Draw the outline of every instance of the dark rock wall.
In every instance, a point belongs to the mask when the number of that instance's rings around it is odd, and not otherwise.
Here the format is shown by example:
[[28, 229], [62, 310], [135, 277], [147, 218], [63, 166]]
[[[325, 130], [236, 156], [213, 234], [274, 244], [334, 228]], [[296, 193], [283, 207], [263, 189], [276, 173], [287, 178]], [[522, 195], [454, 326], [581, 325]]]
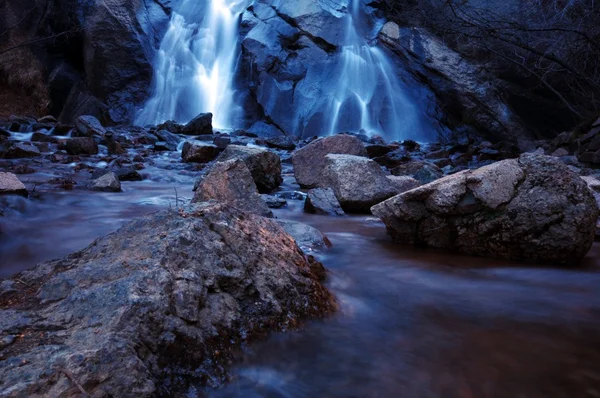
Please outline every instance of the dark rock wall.
[[[152, 59], [167, 26], [170, 3], [156, 0], [108, 0], [104, 1], [86, 0], [39, 0], [15, 1], [11, 0], [0, 6], [0, 32], [11, 31], [0, 37], [0, 47], [5, 49], [29, 43], [16, 51], [26, 51], [30, 61], [28, 72], [9, 70], [12, 75], [35, 75], [43, 78], [35, 84], [45, 85], [46, 103], [36, 109], [31, 109], [29, 114], [51, 113], [68, 123], [81, 114], [93, 114], [106, 123], [127, 123], [133, 107], [140, 104], [147, 96], [152, 74]], [[16, 79], [5, 79], [4, 83], [6, 87], [15, 91], [17, 97], [22, 96], [28, 87]], [[14, 57], [15, 49], [5, 53]]]

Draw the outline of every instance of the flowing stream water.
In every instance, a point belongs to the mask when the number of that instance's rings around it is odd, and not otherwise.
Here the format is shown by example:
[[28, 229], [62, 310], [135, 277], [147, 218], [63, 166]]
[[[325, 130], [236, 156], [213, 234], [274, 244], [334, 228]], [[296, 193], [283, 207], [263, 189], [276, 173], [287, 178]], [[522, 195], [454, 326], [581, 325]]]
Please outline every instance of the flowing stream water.
[[419, 110], [407, 94], [408, 90], [400, 80], [386, 56], [377, 46], [370, 43], [368, 37], [377, 36], [368, 30], [380, 29], [377, 23], [373, 29], [369, 20], [373, 18], [364, 14], [361, 0], [349, 0], [344, 44], [342, 47], [338, 71], [335, 75], [340, 77], [334, 86], [329, 105], [329, 110], [325, 113], [329, 134], [335, 134], [341, 131], [360, 131], [384, 133], [389, 136], [391, 132], [406, 131], [418, 131], [422, 130]]
[[[548, 398], [597, 397], [600, 387], [600, 247], [596, 243], [581, 267], [570, 269], [534, 266], [398, 246], [391, 242], [382, 223], [369, 216], [328, 217], [304, 214], [301, 201], [289, 200], [287, 208], [274, 211], [277, 218], [306, 222], [325, 232], [333, 244], [332, 248], [314, 253], [331, 272], [327, 284], [340, 302], [340, 311], [330, 318], [308, 322], [301, 330], [276, 334], [243, 350], [233, 367], [231, 383], [214, 390], [198, 386], [190, 389], [188, 397], [323, 397], [500, 398], [513, 397]], [[24, 179], [29, 190], [36, 186], [36, 193], [29, 198], [2, 197], [12, 205], [0, 222], [0, 278], [82, 248], [131, 219], [153, 211], [175, 205], [176, 191], [180, 200], [190, 200], [196, 172], [180, 162], [180, 153], [156, 154], [143, 172], [147, 181], [123, 182], [123, 193], [102, 193], [79, 190], [66, 192], [44, 182], [50, 177], [66, 172], [72, 165], [50, 164]], [[288, 167], [284, 175], [283, 191], [299, 190]]]
[[137, 116], [136, 121], [137, 125], [158, 124], [170, 119], [185, 124], [202, 112], [213, 112], [213, 124], [218, 127], [231, 127], [240, 109], [234, 100], [233, 78], [239, 53], [238, 38], [238, 26], [240, 13], [249, 5], [250, 0], [211, 0], [206, 2], [194, 0], [183, 0], [179, 7], [173, 12], [169, 27], [161, 43], [156, 60], [152, 88], [152, 95]]

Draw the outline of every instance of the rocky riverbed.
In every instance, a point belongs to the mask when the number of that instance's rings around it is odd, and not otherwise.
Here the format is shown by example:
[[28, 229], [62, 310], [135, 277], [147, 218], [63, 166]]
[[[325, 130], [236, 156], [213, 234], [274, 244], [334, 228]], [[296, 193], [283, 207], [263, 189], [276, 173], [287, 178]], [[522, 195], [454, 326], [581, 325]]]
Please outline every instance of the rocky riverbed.
[[[586, 157], [599, 125], [592, 125], [588, 134], [534, 144], [527, 155], [507, 144], [466, 139], [452, 143], [386, 142], [377, 137], [349, 134], [299, 141], [285, 136], [264, 138], [244, 131], [216, 131], [205, 114], [185, 127], [172, 123], [146, 128], [106, 128], [91, 117], [80, 118], [74, 126], [64, 126], [49, 118], [38, 120], [14, 117], [2, 124], [0, 148], [0, 256], [0, 304], [3, 315], [0, 330], [0, 396], [93, 395], [164, 394], [231, 396], [392, 396], [403, 390], [408, 396], [501, 397], [523, 394], [534, 397], [592, 396], [600, 387], [598, 336], [600, 249], [593, 243], [598, 212], [595, 198], [599, 183]], [[414, 242], [485, 256], [529, 260], [527, 264], [413, 247]], [[417, 215], [446, 229], [417, 228], [416, 242], [402, 238], [420, 220]], [[445, 244], [464, 228], [477, 249]], [[387, 224], [368, 213], [382, 202], [397, 209], [393, 219], [374, 210]], [[479, 227], [494, 234], [489, 247], [477, 243]], [[526, 196], [534, 190], [546, 196], [542, 204]], [[412, 246], [395, 244], [386, 233], [386, 227], [395, 239]], [[520, 238], [511, 240], [517, 224]]]

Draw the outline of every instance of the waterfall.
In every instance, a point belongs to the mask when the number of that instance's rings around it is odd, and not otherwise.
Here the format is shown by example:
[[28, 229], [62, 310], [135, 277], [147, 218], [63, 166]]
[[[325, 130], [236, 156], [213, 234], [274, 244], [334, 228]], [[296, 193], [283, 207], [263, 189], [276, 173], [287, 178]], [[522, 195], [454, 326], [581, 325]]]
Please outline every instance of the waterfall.
[[135, 121], [137, 125], [158, 124], [168, 120], [174, 120], [180, 123], [186, 123], [202, 112], [213, 112], [213, 124], [218, 127], [231, 127], [241, 110], [233, 101], [234, 96], [233, 79], [236, 61], [239, 55], [238, 42], [238, 30], [239, 16], [249, 4], [251, 0], [212, 0], [206, 1], [182, 0], [180, 6], [173, 12], [169, 27], [161, 43], [155, 62], [151, 97], [138, 113]]
[[361, 0], [348, 0], [349, 11], [346, 22], [346, 34], [336, 74], [339, 78], [333, 91], [329, 107], [330, 118], [325, 127], [330, 135], [343, 131], [364, 131], [398, 139], [413, 136], [415, 131], [421, 131], [421, 111], [408, 93], [408, 88], [401, 82], [385, 54], [376, 46], [371, 44], [367, 38], [370, 33], [365, 31], [370, 28], [369, 17], [362, 14]]

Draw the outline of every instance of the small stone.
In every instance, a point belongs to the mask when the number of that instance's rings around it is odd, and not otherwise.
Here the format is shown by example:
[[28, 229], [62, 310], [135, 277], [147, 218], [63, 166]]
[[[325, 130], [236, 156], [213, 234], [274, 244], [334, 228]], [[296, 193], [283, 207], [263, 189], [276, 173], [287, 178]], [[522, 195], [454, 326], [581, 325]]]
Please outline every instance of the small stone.
[[109, 172], [99, 178], [94, 180], [90, 185], [90, 189], [94, 191], [113, 192], [121, 192], [121, 185], [119, 180], [114, 172]]
[[287, 204], [287, 200], [284, 199], [277, 196], [265, 194], [261, 195], [261, 196], [269, 208], [279, 209], [285, 207]]

